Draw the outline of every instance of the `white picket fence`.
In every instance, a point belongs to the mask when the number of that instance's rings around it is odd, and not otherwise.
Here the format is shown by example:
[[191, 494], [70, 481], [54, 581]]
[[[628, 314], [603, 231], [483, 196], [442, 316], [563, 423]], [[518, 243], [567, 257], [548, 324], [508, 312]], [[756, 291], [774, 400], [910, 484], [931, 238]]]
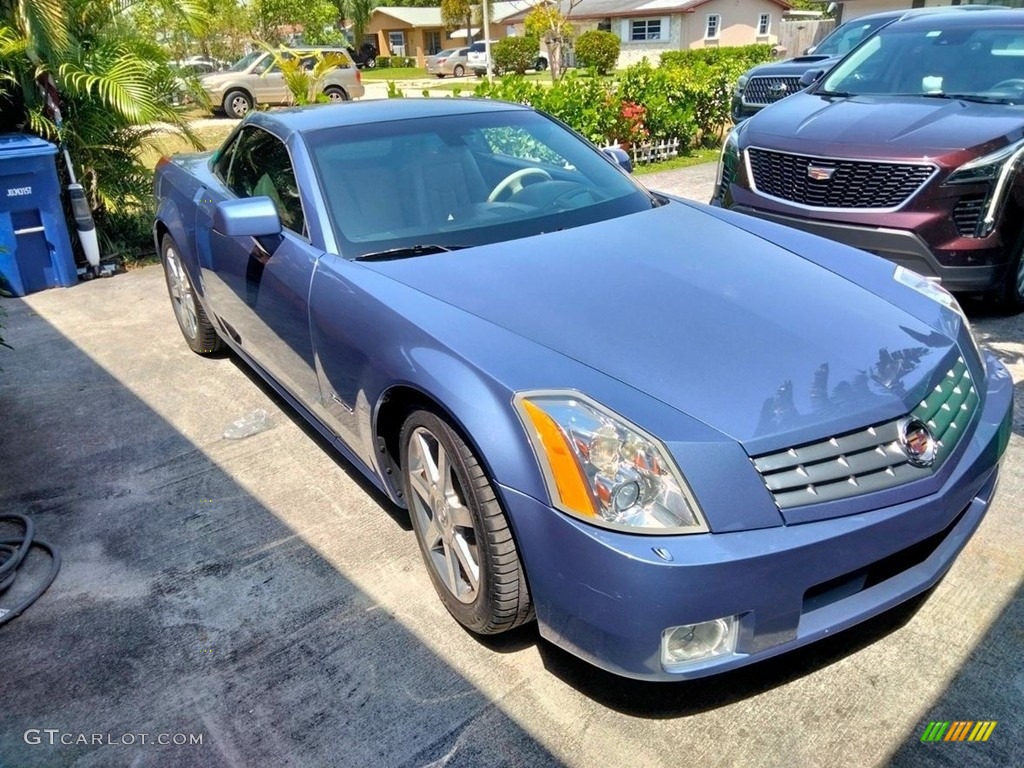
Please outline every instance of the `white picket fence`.
[[[676, 138], [653, 143], [647, 143], [640, 145], [632, 145], [628, 150], [634, 164], [644, 164], [657, 162], [677, 157], [680, 153], [680, 140]], [[609, 146], [618, 147], [618, 141]]]

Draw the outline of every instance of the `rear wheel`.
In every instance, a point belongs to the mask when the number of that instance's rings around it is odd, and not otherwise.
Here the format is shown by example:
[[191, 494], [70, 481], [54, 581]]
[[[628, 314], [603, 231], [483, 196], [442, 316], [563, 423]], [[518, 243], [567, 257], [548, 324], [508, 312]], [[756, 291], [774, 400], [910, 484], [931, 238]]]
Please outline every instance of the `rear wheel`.
[[329, 86], [323, 90], [325, 94], [331, 102], [340, 102], [349, 100], [348, 94], [341, 87], [335, 86]]
[[223, 108], [228, 117], [239, 119], [243, 118], [253, 108], [253, 101], [249, 94], [242, 90], [237, 90], [228, 91], [224, 98]]
[[533, 619], [533, 611], [524, 572], [508, 522], [480, 462], [459, 435], [446, 421], [429, 411], [417, 410], [407, 418], [401, 430], [400, 443], [403, 487], [415, 533], [433, 585], [448, 611], [467, 629], [480, 634], [494, 634], [509, 630]]
[[170, 298], [179, 327], [189, 347], [195, 352], [202, 355], [208, 355], [219, 351], [223, 343], [208, 318], [196, 294], [191, 280], [181, 258], [176, 245], [170, 235], [165, 235], [161, 242], [161, 256]]
[[446, 76], [445, 75], [444, 73], [436, 73], [435, 77], [436, 76], [438, 79], [442, 79]]

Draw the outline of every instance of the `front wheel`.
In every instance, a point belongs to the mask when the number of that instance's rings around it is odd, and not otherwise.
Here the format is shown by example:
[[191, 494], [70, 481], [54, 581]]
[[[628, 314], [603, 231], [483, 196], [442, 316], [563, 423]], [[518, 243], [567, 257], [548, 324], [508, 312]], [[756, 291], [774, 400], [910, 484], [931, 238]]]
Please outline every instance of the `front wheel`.
[[498, 634], [532, 620], [533, 610], [524, 572], [508, 522], [479, 460], [450, 424], [430, 411], [417, 410], [406, 419], [400, 434], [402, 476], [404, 491], [417, 540], [433, 585], [446, 608], [461, 625], [477, 634]]
[[1003, 284], [997, 295], [998, 301], [1006, 311], [1016, 314], [1024, 311], [1024, 233], [1022, 233], [1017, 242], [1013, 257], [1005, 275]]
[[220, 351], [223, 343], [199, 301], [190, 278], [173, 239], [166, 234], [161, 241], [161, 257], [170, 298], [179, 327], [189, 347], [195, 352], [201, 355], [209, 355]]
[[456, 77], [463, 77], [465, 73], [465, 69], [463, 65], [459, 64], [453, 68], [453, 75]]
[[223, 103], [223, 107], [224, 111], [228, 117], [239, 119], [244, 118], [253, 107], [253, 101], [249, 94], [241, 90], [233, 90], [226, 93]]

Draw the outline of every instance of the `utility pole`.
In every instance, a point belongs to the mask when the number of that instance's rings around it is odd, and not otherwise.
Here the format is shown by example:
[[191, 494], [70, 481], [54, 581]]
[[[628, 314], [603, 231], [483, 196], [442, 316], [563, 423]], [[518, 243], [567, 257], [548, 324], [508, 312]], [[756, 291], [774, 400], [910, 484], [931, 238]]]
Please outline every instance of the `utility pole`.
[[490, 81], [492, 77], [491, 44], [489, 37], [489, 29], [490, 23], [489, 19], [488, 0], [482, 0], [482, 15], [483, 31], [485, 38], [486, 80]]

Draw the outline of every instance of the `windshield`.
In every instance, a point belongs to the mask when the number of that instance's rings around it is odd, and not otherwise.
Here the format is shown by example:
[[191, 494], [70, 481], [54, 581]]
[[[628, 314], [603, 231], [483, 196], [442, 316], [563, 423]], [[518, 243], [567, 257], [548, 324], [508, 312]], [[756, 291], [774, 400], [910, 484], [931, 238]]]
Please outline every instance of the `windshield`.
[[254, 51], [247, 54], [233, 64], [231, 66], [228, 71], [233, 72], [241, 72], [246, 70], [259, 58], [265, 54], [261, 51]]
[[1024, 28], [954, 27], [945, 30], [937, 24], [933, 27], [915, 26], [914, 30], [886, 27], [846, 59], [825, 78], [816, 92], [825, 95], [889, 95], [943, 97], [1017, 104], [1024, 104]]
[[657, 206], [660, 202], [622, 173], [606, 156], [578, 136], [538, 113], [517, 110], [431, 117], [326, 129], [305, 135], [331, 223], [346, 258], [357, 258], [406, 248], [418, 253], [506, 241], [609, 219]]
[[446, 57], [444, 58], [451, 56], [455, 51], [455, 49], [447, 49], [440, 51], [436, 54], [434, 54], [437, 58]]
[[820, 43], [813, 51], [813, 55], [838, 56], [844, 55], [853, 49], [872, 33], [884, 25], [891, 22], [891, 18], [873, 19], [867, 19], [848, 22], [837, 28]]

